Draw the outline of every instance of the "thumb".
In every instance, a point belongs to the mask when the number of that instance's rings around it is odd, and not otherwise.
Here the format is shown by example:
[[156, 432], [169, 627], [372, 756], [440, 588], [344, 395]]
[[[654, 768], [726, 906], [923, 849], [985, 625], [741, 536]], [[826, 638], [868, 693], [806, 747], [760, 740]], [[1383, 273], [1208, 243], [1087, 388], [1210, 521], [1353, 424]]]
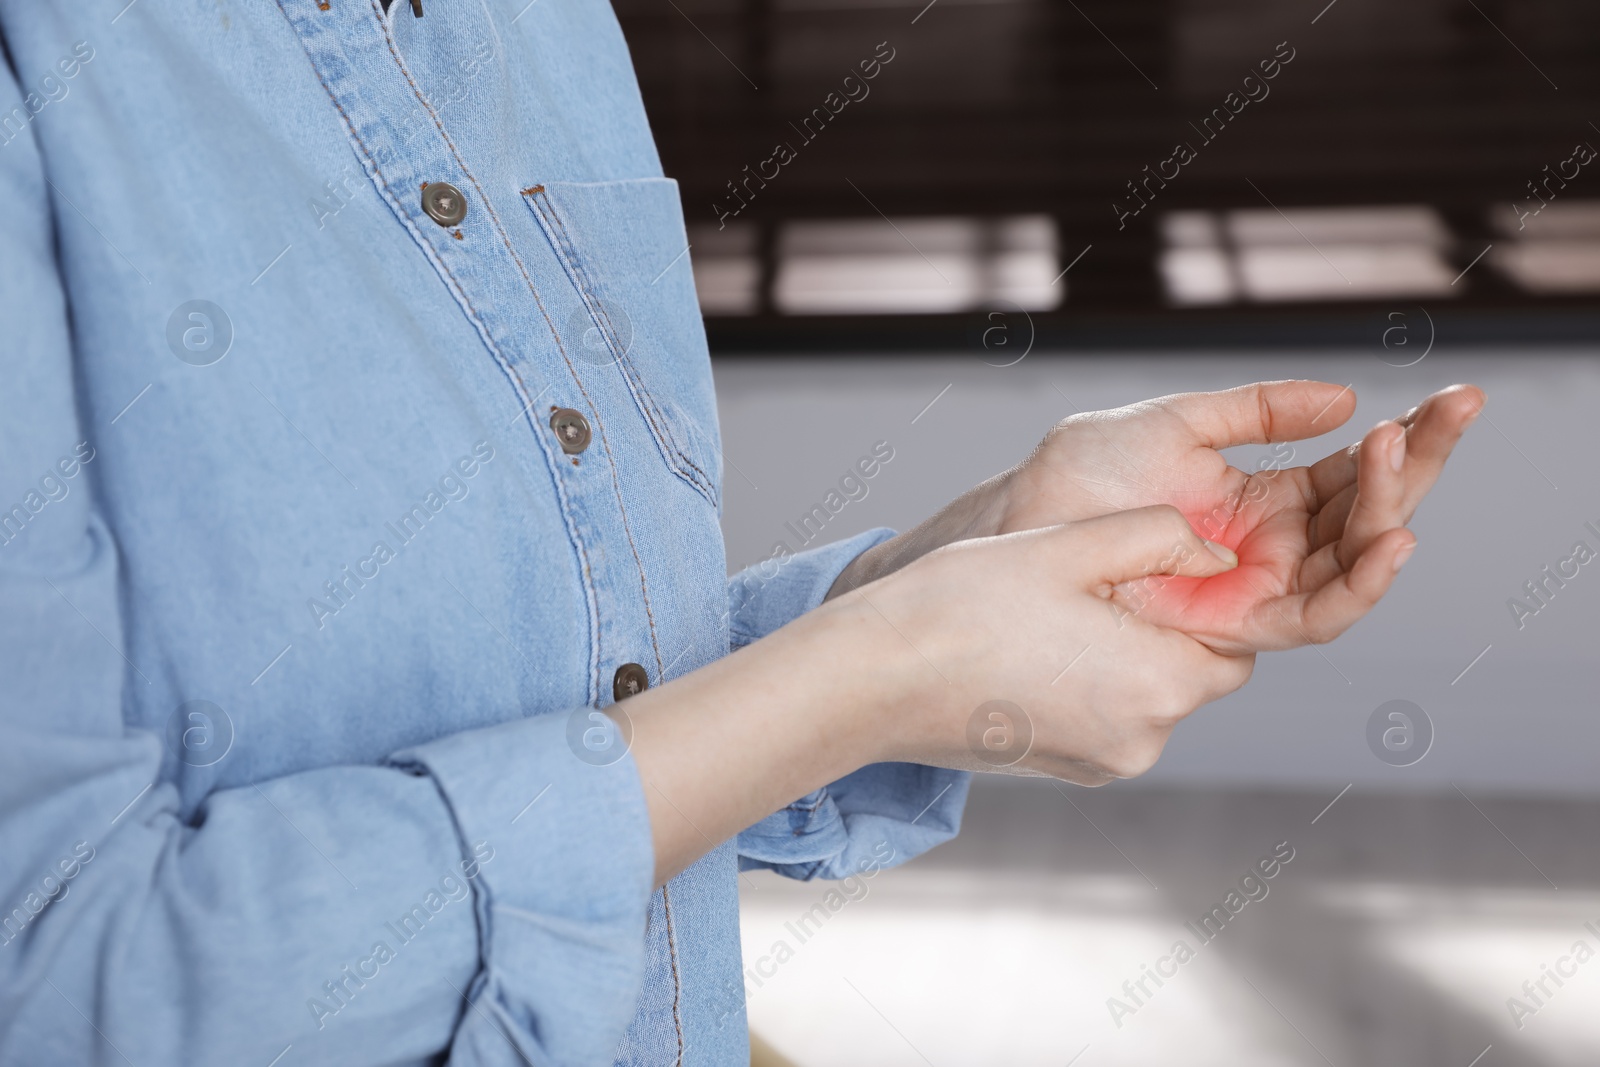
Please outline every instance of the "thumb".
[[1234, 569], [1238, 564], [1237, 556], [1228, 548], [1201, 538], [1178, 509], [1169, 505], [1156, 505], [1119, 512], [1074, 523], [1063, 528], [1069, 535], [1083, 538], [1079, 557], [1088, 567], [1090, 580], [1115, 584], [1155, 574], [1208, 577]]

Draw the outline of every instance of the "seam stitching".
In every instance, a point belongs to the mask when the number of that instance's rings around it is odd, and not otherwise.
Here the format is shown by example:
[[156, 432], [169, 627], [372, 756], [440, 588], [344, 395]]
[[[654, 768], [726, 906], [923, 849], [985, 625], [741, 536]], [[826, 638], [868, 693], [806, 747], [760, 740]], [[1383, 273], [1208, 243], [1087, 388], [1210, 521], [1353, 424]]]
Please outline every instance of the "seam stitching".
[[664, 914], [671, 966], [674, 977], [674, 992], [672, 1006], [674, 1024], [678, 1046], [677, 1056], [674, 1062], [674, 1067], [681, 1067], [684, 1051], [684, 1037], [680, 1012], [680, 1002], [682, 983], [679, 976], [675, 932], [671, 913], [670, 896], [668, 886], [663, 886], [662, 890]]

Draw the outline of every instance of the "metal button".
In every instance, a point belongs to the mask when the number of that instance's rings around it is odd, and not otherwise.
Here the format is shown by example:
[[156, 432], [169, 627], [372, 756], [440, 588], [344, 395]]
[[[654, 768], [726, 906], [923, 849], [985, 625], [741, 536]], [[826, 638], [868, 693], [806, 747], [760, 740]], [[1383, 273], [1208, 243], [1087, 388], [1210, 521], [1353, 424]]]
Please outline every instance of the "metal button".
[[591, 440], [591, 430], [585, 417], [578, 411], [568, 408], [559, 408], [551, 415], [550, 425], [565, 453], [575, 455], [583, 452], [588, 446]]
[[644, 691], [649, 685], [647, 672], [644, 667], [636, 663], [625, 663], [617, 669], [614, 676], [613, 691], [614, 700], [620, 701]]
[[435, 182], [425, 184], [422, 191], [422, 202], [424, 210], [435, 222], [442, 226], [454, 226], [464, 218], [467, 208], [466, 198], [457, 188], [446, 182]]

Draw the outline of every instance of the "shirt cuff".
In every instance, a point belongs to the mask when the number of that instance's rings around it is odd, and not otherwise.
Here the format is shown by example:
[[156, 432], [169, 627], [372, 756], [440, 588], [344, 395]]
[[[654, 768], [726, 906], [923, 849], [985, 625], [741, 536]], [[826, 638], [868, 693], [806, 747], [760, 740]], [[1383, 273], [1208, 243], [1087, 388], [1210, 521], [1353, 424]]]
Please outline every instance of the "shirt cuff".
[[839, 879], [898, 865], [954, 837], [958, 834], [971, 777], [968, 772], [904, 763], [885, 763], [866, 766], [753, 825], [737, 837], [741, 870], [765, 868], [792, 879], [809, 880], [817, 877]]
[[895, 536], [895, 531], [885, 528], [876, 528], [847, 539], [795, 554], [782, 554], [747, 568], [728, 580], [729, 625], [732, 649], [738, 649], [754, 642], [821, 604], [841, 572], [863, 552]]
[[472, 869], [482, 965], [469, 990], [453, 1046], [452, 1064], [608, 1063], [633, 1016], [644, 970], [644, 930], [654, 871], [653, 839], [642, 785], [630, 754], [607, 766], [590, 765], [568, 748], [568, 714], [548, 714], [457, 734], [395, 754], [391, 762], [414, 773], [431, 776], [453, 815], [463, 851], [464, 873]]

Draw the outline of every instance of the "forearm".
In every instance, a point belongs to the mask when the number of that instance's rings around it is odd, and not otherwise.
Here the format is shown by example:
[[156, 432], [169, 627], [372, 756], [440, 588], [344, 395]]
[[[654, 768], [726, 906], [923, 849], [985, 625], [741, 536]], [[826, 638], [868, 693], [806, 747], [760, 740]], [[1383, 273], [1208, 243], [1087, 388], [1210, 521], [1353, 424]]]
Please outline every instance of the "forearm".
[[632, 753], [644, 786], [654, 837], [656, 884], [662, 884], [716, 845], [788, 803], [863, 766], [890, 758], [901, 650], [884, 641], [885, 625], [857, 600], [813, 612], [752, 645], [688, 675], [629, 699], [623, 708], [632, 727]]

